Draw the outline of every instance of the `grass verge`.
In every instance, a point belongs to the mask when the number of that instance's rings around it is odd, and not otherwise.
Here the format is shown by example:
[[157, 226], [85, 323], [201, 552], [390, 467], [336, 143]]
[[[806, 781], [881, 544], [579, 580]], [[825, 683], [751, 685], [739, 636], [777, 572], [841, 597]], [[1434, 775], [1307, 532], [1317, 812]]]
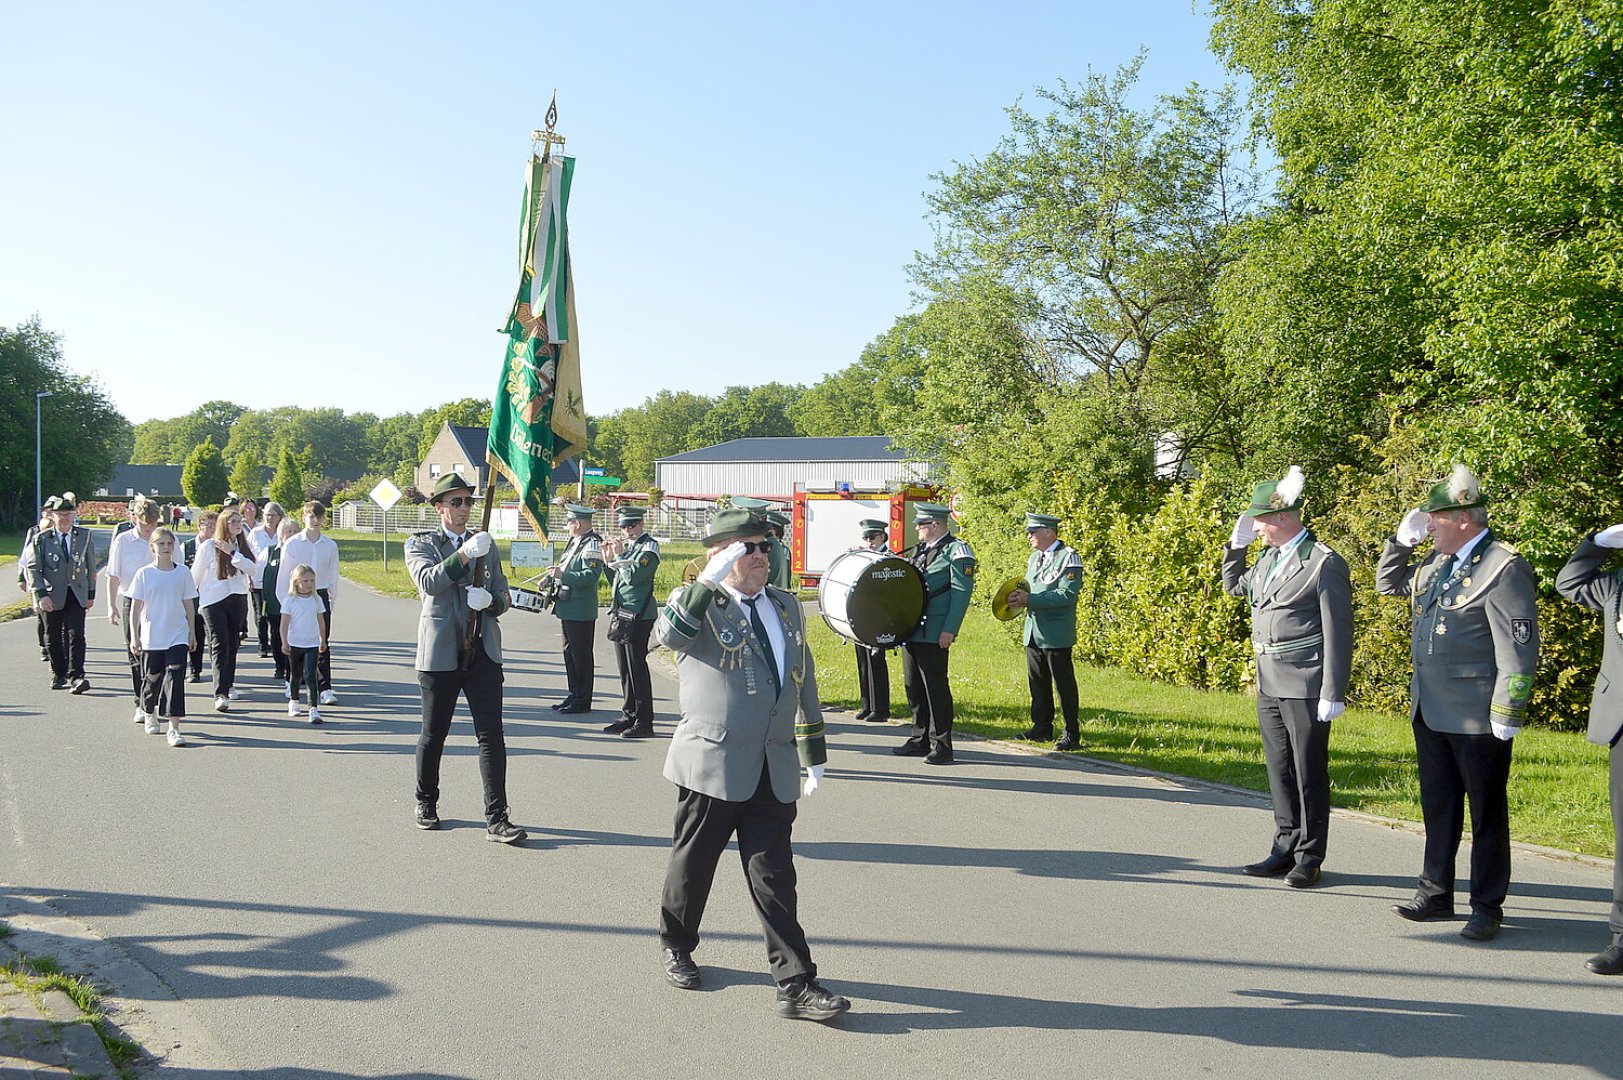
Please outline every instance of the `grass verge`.
[[[38, 1007], [44, 994], [52, 990], [60, 990], [69, 997], [92, 1026], [120, 1077], [133, 1075], [127, 1070], [144, 1054], [142, 1048], [117, 1031], [101, 1010], [99, 991], [88, 979], [66, 973], [56, 961], [49, 957], [18, 954], [15, 959], [0, 961], [0, 977], [22, 990]], [[11, 935], [10, 927], [0, 922], [0, 940]]]
[[[1252, 697], [1243, 694], [1194, 690], [1153, 682], [1124, 671], [1077, 665], [1084, 755], [1139, 767], [1266, 792], [1267, 782]], [[1606, 753], [1577, 734], [1534, 728], [1516, 738], [1509, 794], [1513, 836], [1518, 840], [1603, 857], [1613, 856]], [[1408, 718], [1354, 708], [1336, 722], [1330, 750], [1333, 804], [1337, 806], [1391, 818], [1418, 821], [1421, 816], [1412, 732]], [[973, 608], [952, 651], [952, 682], [957, 728], [994, 738], [1015, 739], [1030, 723], [1023, 648], [988, 612]], [[823, 701], [838, 708], [855, 708], [857, 696], [853, 648], [815, 619], [810, 634]], [[890, 659], [893, 716], [907, 713], [899, 655]]]

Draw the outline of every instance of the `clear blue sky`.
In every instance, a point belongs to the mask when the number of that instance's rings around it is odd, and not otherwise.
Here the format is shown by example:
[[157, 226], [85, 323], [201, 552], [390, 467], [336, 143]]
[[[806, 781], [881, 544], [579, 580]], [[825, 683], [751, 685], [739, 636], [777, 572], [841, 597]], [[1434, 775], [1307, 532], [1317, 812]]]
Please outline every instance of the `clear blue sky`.
[[327, 405], [384, 415], [492, 393], [502, 355], [501, 325], [516, 286], [516, 217], [529, 141], [554, 89], [576, 171], [570, 223], [587, 409], [597, 415], [635, 404], [662, 388], [715, 394], [728, 385], [812, 381], [844, 366], [913, 304], [904, 267], [931, 239], [923, 200], [930, 174], [986, 152], [1007, 129], [1003, 108], [1040, 86], [1112, 69], [1146, 48], [1141, 103], [1196, 81], [1215, 88], [1226, 76], [1206, 45], [1211, 20], [1188, 1], [971, 3], [680, 4], [44, 3], [0, 0], [7, 41], [0, 70], [0, 326], [33, 316], [64, 336], [69, 367], [96, 376], [131, 421], [179, 415], [214, 397], [256, 408]]

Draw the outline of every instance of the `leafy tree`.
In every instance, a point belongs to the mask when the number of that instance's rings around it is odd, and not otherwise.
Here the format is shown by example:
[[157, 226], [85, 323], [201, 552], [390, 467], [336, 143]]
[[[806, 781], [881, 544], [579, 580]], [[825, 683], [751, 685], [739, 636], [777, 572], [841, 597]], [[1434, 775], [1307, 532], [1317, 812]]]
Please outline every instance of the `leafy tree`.
[[912, 411], [923, 366], [919, 354], [906, 348], [907, 329], [917, 317], [911, 315], [900, 318], [892, 329], [866, 346], [856, 362], [830, 374], [802, 392], [789, 410], [791, 419], [800, 433], [815, 437], [892, 434], [896, 418]]
[[715, 401], [711, 398], [685, 391], [662, 390], [638, 406], [621, 410], [599, 420], [597, 441], [588, 454], [588, 460], [616, 461], [627, 486], [639, 490], [653, 482], [653, 463], [656, 459], [685, 451], [706, 444], [696, 442], [694, 435]]
[[182, 492], [192, 506], [216, 505], [224, 500], [229, 488], [227, 471], [220, 451], [211, 438], [206, 438], [186, 459], [181, 478]]
[[263, 497], [265, 485], [263, 464], [257, 452], [248, 449], [238, 455], [230, 471], [229, 482], [230, 489], [238, 494], [239, 498], [259, 500]]
[[779, 383], [768, 383], [752, 387], [730, 386], [713, 403], [699, 424], [693, 428], [688, 440], [690, 449], [706, 446], [741, 438], [794, 436], [800, 433], [789, 413], [803, 388]]
[[72, 373], [63, 360], [59, 335], [43, 329], [36, 318], [13, 328], [0, 327], [0, 525], [15, 528], [35, 521], [35, 394], [48, 389], [52, 395], [41, 402], [40, 458], [42, 486], [45, 492], [72, 490], [86, 494], [108, 478], [116, 466], [127, 460], [134, 441], [131, 426], [95, 381]]
[[277, 467], [270, 484], [269, 497], [279, 503], [291, 514], [297, 515], [296, 508], [301, 507], [306, 498], [304, 474], [297, 455], [285, 445], [279, 454]]

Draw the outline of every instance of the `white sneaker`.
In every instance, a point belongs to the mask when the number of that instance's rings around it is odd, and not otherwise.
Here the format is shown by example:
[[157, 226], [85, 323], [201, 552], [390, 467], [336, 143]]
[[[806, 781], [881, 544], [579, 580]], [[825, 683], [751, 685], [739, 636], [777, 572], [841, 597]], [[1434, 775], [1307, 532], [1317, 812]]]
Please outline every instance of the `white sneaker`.
[[214, 703], [214, 707], [216, 711], [223, 713], [229, 711], [229, 701], [227, 697], [223, 696], [217, 696]]
[[149, 718], [147, 713], [142, 708], [137, 708], [133, 718], [135, 723], [140, 724], [148, 722]]
[[232, 687], [227, 693], [228, 699], [234, 701], [239, 699], [241, 695], [235, 687]]
[[330, 688], [321, 692], [319, 696], [319, 703], [322, 705], [330, 705], [335, 704], [337, 700], [336, 695]]
[[312, 724], [322, 724], [322, 719], [319, 708], [311, 707], [309, 710], [309, 722]]
[[167, 736], [168, 744], [172, 747], [180, 747], [186, 745], [186, 741], [181, 731], [177, 728], [172, 727], [168, 729]]
[[160, 734], [164, 729], [163, 724], [155, 714], [148, 714], [145, 720], [145, 732], [151, 734]]
[[288, 703], [287, 714], [290, 718], [297, 718], [300, 714], [300, 706], [298, 702], [290, 700]]

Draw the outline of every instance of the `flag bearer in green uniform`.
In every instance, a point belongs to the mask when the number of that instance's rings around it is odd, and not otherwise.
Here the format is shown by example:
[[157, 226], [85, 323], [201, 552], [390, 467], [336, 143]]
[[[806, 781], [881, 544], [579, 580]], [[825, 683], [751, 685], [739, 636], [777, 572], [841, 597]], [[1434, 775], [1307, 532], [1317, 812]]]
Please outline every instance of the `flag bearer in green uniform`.
[[899, 756], [924, 756], [927, 764], [942, 765], [953, 763], [952, 730], [954, 711], [948, 676], [948, 654], [968, 609], [977, 560], [970, 546], [949, 531], [950, 509], [940, 504], [917, 503], [914, 521], [920, 538], [912, 560], [924, 578], [926, 593], [925, 612], [918, 627], [904, 645], [903, 674], [914, 727], [910, 738], [892, 751]]
[[1021, 738], [1042, 742], [1053, 738], [1056, 686], [1064, 725], [1064, 735], [1054, 746], [1059, 751], [1080, 749], [1079, 706], [1072, 651], [1076, 641], [1076, 618], [1083, 568], [1079, 555], [1057, 537], [1058, 518], [1048, 514], [1026, 513], [1026, 532], [1033, 551], [1028, 558], [1025, 579], [1028, 589], [1016, 589], [1008, 598], [1009, 608], [1025, 608], [1024, 639], [1027, 656], [1032, 725]]
[[560, 620], [564, 639], [563, 656], [568, 690], [565, 699], [551, 707], [558, 712], [569, 714], [591, 712], [595, 672], [593, 645], [598, 606], [597, 587], [605, 568], [600, 536], [592, 527], [593, 509], [585, 506], [566, 504], [568, 515], [567, 527], [571, 538], [557, 564], [548, 572], [558, 581], [558, 590], [552, 611]]

